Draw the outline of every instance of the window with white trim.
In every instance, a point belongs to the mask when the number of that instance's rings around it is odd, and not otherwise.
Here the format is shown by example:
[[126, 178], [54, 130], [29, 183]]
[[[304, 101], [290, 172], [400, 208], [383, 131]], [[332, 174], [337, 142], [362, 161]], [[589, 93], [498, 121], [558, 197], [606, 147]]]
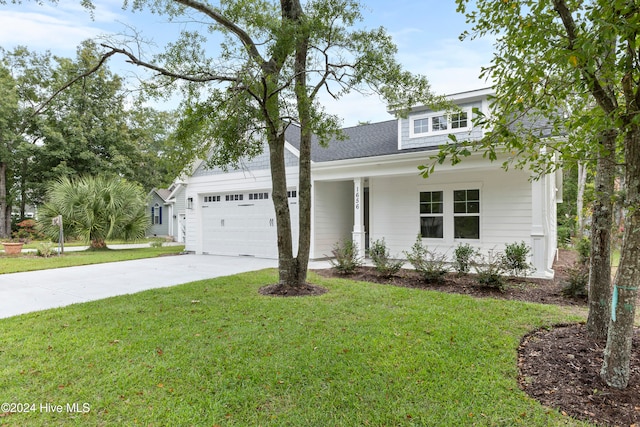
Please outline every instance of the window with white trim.
[[480, 240], [480, 218], [481, 214], [480, 207], [480, 187], [473, 183], [463, 187], [459, 185], [444, 184], [441, 188], [428, 186], [419, 190], [419, 231], [422, 238], [439, 240], [443, 243], [452, 243], [456, 240]]
[[453, 194], [454, 200], [454, 208], [453, 212], [454, 218], [454, 238], [459, 239], [480, 239], [480, 191], [477, 189], [471, 189], [469, 190], [454, 190]]
[[418, 115], [410, 117], [410, 138], [419, 137], [456, 132], [467, 131], [471, 129], [471, 109], [465, 109], [461, 111], [453, 113], [438, 112]]
[[420, 233], [423, 238], [444, 238], [444, 208], [443, 191], [427, 191], [425, 192], [420, 192]]

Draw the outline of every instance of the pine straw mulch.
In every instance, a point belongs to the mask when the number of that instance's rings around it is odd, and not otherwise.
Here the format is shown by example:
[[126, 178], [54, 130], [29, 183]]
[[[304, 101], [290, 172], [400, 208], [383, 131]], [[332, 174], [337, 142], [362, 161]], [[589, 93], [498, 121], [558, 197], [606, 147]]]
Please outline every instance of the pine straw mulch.
[[[594, 341], [587, 336], [584, 324], [571, 324], [536, 330], [524, 337], [518, 350], [519, 382], [521, 388], [530, 396], [544, 405], [558, 409], [564, 414], [602, 426], [625, 426], [640, 427], [640, 333], [636, 332], [633, 343], [630, 383], [624, 391], [606, 386], [600, 378], [599, 374], [602, 364], [605, 342]], [[372, 267], [361, 267], [355, 274], [343, 275], [331, 269], [315, 270], [317, 274], [326, 277], [340, 277], [355, 280], [468, 295], [475, 297], [486, 297], [569, 306], [586, 313], [587, 301], [580, 299], [570, 299], [563, 296], [561, 292], [567, 277], [566, 271], [576, 260], [575, 253], [561, 250], [554, 267], [556, 274], [554, 280], [510, 278], [504, 292], [479, 287], [472, 276], [459, 277], [449, 273], [442, 284], [425, 284], [416, 272], [409, 270], [402, 270], [394, 277], [387, 279], [380, 277]]]

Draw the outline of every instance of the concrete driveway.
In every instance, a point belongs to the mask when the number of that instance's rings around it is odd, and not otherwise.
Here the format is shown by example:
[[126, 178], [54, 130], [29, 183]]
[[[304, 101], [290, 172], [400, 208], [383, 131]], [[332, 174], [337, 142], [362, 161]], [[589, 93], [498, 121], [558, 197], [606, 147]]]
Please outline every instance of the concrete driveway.
[[0, 275], [0, 319], [20, 314], [115, 296], [134, 293], [149, 289], [171, 286], [199, 280], [229, 275], [266, 268], [277, 267], [277, 260], [246, 257], [232, 257], [188, 254], [137, 260], [19, 273]]

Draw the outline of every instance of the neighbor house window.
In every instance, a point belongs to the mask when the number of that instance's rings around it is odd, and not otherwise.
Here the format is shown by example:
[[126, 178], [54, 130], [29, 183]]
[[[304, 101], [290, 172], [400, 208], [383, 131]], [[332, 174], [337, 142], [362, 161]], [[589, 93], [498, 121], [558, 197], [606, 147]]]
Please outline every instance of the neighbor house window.
[[444, 203], [443, 198], [443, 191], [428, 191], [426, 192], [420, 192], [420, 224], [421, 236], [424, 238], [443, 238], [443, 228], [444, 223], [443, 212], [443, 207]]
[[162, 207], [160, 206], [156, 203], [151, 209], [151, 216], [152, 224], [162, 224]]
[[453, 192], [454, 200], [454, 238], [461, 239], [480, 239], [480, 191], [477, 189], [469, 190], [456, 190]]

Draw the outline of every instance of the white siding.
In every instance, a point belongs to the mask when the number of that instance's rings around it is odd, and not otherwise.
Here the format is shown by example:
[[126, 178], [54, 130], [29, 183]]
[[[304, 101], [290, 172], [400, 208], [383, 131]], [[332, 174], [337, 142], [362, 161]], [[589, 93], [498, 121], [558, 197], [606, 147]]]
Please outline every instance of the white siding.
[[393, 254], [399, 254], [410, 249], [420, 231], [419, 198], [420, 191], [445, 191], [445, 201], [451, 201], [453, 189], [480, 189], [480, 240], [461, 240], [453, 238], [451, 209], [445, 208], [445, 234], [443, 239], [424, 239], [425, 244], [439, 252], [452, 254], [455, 247], [462, 242], [467, 242], [481, 250], [503, 250], [505, 243], [524, 241], [529, 245], [531, 240], [531, 185], [528, 180], [528, 173], [516, 170], [505, 172], [497, 167], [495, 169], [479, 171], [467, 171], [463, 174], [455, 173], [455, 171], [436, 173], [426, 180], [418, 176], [402, 177], [386, 177], [372, 178], [370, 185], [370, 235], [372, 240], [384, 238]]
[[313, 216], [314, 220], [313, 231], [313, 243], [312, 258], [320, 258], [331, 256], [331, 251], [335, 243], [345, 238], [350, 239], [353, 228], [354, 209], [353, 204], [353, 181], [341, 181], [321, 182], [315, 181], [314, 186]]

